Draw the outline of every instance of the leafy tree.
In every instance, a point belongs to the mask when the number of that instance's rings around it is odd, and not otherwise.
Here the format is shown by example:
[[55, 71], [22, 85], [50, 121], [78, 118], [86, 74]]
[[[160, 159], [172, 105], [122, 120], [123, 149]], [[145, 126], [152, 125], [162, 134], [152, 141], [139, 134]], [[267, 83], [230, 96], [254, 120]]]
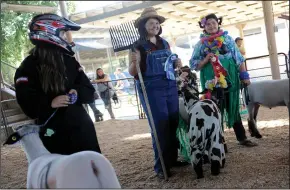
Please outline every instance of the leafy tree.
[[75, 13], [76, 9], [76, 5], [74, 1], [66, 1], [67, 3], [67, 10], [68, 14], [72, 14]]

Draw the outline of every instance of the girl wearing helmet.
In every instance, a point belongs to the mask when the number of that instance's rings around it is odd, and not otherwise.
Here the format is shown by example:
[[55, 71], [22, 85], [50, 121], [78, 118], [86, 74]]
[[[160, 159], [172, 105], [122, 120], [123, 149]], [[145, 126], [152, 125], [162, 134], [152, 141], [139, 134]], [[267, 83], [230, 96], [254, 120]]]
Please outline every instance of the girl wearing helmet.
[[65, 33], [68, 31], [78, 31], [81, 27], [75, 23], [69, 20], [54, 14], [42, 14], [34, 17], [30, 23], [29, 28], [29, 37], [31, 41], [35, 46], [27, 57], [23, 61], [15, 74], [16, 99], [25, 114], [31, 118], [36, 120], [37, 124], [43, 124], [51, 117], [48, 123], [42, 129], [40, 133], [40, 137], [44, 145], [51, 153], [66, 154], [70, 154], [86, 150], [95, 151], [101, 153], [96, 134], [93, 122], [81, 104], [87, 104], [94, 101], [94, 88], [85, 74], [75, 57], [72, 48], [74, 43], [70, 43], [66, 40]]

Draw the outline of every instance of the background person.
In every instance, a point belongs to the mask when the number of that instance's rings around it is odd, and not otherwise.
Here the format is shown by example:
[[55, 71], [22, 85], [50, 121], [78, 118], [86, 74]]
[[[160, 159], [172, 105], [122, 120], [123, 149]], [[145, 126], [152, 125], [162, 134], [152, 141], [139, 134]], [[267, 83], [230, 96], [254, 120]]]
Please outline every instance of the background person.
[[238, 36], [235, 40], [236, 45], [237, 43], [238, 49], [239, 49], [241, 54], [242, 54], [245, 59], [246, 55], [245, 49], [243, 45], [243, 39], [239, 37]]
[[108, 82], [111, 81], [110, 77], [106, 74], [104, 74], [103, 70], [100, 68], [99, 67], [96, 71], [96, 80], [92, 81], [95, 83], [97, 83], [98, 87], [98, 91], [100, 92], [100, 95], [105, 105], [105, 109], [107, 109], [110, 115], [111, 119], [115, 119], [114, 113], [113, 113], [112, 109], [111, 100], [110, 100], [112, 96], [113, 92], [113, 87], [112, 82]]
[[[115, 74], [117, 81], [118, 79], [117, 83], [115, 87], [117, 89], [119, 89], [129, 94], [130, 94], [130, 84], [124, 73], [121, 72], [123, 71], [119, 68], [117, 68], [115, 72]], [[122, 80], [118, 80], [119, 79], [124, 79]]]

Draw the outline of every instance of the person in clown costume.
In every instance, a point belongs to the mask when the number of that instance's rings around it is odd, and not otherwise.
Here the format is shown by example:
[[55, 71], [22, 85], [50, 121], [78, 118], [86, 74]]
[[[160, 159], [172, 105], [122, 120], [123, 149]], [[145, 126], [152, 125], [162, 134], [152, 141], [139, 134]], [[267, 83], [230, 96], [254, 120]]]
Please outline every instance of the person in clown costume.
[[[258, 145], [257, 144], [248, 140], [246, 134], [239, 111], [239, 91], [241, 87], [241, 83], [246, 86], [250, 84], [250, 78], [245, 66], [244, 59], [234, 41], [232, 37], [228, 35], [228, 31], [224, 31], [219, 27], [222, 23], [222, 18], [218, 18], [215, 14], [210, 14], [202, 18], [199, 22], [200, 28], [204, 29], [202, 34], [200, 36], [200, 41], [195, 45], [190, 62], [190, 66], [192, 70], [200, 71], [200, 79], [202, 90], [208, 90], [210, 93], [214, 88], [221, 88], [228, 89], [224, 96], [224, 100], [221, 104], [221, 110], [226, 119], [228, 128], [233, 128], [237, 139], [241, 145], [250, 147]], [[262, 138], [257, 128], [249, 128], [250, 135], [258, 138]], [[211, 96], [207, 92], [207, 98]]]

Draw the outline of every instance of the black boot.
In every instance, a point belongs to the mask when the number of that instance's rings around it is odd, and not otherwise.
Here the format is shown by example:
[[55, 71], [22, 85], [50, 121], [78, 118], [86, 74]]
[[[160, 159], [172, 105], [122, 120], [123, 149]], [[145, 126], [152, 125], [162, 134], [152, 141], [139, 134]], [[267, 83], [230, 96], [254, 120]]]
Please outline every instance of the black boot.
[[262, 136], [259, 132], [254, 121], [248, 119], [248, 126], [249, 132], [251, 135], [251, 137], [254, 137], [260, 139], [258, 138], [262, 138]]
[[225, 139], [226, 138], [222, 137], [222, 141], [224, 145], [224, 149], [225, 153], [228, 153], [228, 148], [226, 142], [225, 144]]
[[218, 175], [219, 175], [221, 166], [220, 167], [220, 162], [215, 160], [211, 160], [211, 174], [215, 176]]
[[223, 159], [222, 162], [222, 167], [220, 168], [224, 168], [226, 160], [227, 159]]
[[250, 147], [257, 146], [257, 144], [248, 140], [246, 136], [246, 132], [242, 123], [242, 121], [239, 121], [235, 123], [233, 127], [236, 137], [239, 142], [239, 144], [245, 146]]
[[[157, 172], [157, 177], [160, 179], [165, 179], [165, 176], [163, 172], [159, 172], [158, 174]], [[172, 176], [172, 172], [171, 174], [170, 170], [167, 171], [167, 176], [170, 177]]]
[[227, 145], [228, 144], [224, 143], [224, 149], [225, 153], [228, 153], [228, 150]]
[[197, 179], [199, 179], [204, 178], [202, 164], [202, 160], [201, 158], [197, 165], [194, 165], [194, 170], [197, 175]]
[[257, 146], [258, 144], [251, 141], [247, 139], [244, 140], [240, 141], [239, 140], [239, 144], [244, 146], [251, 147]]
[[94, 115], [95, 117], [95, 122], [103, 121], [103, 115], [98, 109]]
[[185, 161], [177, 161], [173, 163], [172, 166], [175, 167], [181, 167], [189, 165], [189, 163]]
[[207, 155], [204, 155], [203, 158], [203, 164], [205, 164], [210, 163], [209, 159]]

